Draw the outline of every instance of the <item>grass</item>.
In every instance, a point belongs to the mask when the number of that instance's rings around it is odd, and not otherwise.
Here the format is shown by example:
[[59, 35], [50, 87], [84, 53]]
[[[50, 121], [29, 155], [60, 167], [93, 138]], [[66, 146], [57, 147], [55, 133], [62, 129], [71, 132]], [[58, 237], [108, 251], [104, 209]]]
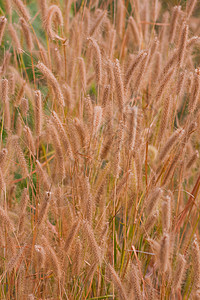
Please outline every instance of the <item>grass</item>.
[[[9, 2], [0, 0], [0, 15], [7, 18], [0, 18], [0, 35], [2, 39], [0, 47], [0, 92], [1, 97], [0, 110], [1, 145], [0, 156], [0, 299], [136, 299], [200, 299], [199, 200], [200, 177], [199, 170], [199, 132], [200, 119], [199, 108], [200, 86], [199, 49], [200, 42], [198, 24], [199, 7], [195, 0], [178, 2], [174, 1], [73, 1], [67, 6], [66, 1], [12, 1], [11, 10], [7, 9]], [[29, 31], [24, 31], [20, 22], [21, 16], [26, 20], [27, 12], [32, 16], [25, 23]], [[12, 38], [8, 25], [12, 21], [16, 36]]]

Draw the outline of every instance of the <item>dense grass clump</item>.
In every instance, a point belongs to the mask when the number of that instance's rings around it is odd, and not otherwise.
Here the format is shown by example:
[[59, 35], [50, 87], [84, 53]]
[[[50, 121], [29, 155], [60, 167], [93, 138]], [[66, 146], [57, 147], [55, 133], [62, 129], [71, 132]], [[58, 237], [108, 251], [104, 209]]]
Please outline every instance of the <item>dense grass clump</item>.
[[199, 171], [200, 129], [200, 78], [199, 57], [200, 37], [197, 0], [190, 0], [174, 7], [156, 0], [112, 1], [94, 1], [7, 0], [1, 1], [0, 20], [0, 238], [0, 299], [128, 299], [200, 299], [200, 272], [199, 199], [200, 175]]

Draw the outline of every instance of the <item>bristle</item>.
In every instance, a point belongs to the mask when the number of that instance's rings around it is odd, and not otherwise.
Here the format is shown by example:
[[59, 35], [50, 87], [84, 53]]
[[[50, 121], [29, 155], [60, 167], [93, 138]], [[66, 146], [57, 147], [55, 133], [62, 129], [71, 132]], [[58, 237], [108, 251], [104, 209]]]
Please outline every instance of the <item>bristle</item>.
[[40, 56], [41, 61], [46, 65], [50, 64], [49, 63], [49, 59], [47, 55], [47, 52], [43, 45], [43, 44], [38, 41], [38, 45]]
[[184, 59], [186, 48], [186, 44], [188, 36], [188, 25], [184, 24], [180, 39], [178, 50], [178, 64], [181, 68], [182, 67]]
[[45, 252], [47, 252], [48, 259], [51, 263], [52, 267], [54, 271], [57, 275], [58, 276], [58, 280], [61, 280], [62, 276], [62, 271], [60, 262], [55, 251], [51, 246], [45, 236], [43, 234], [42, 239], [42, 240], [44, 244]]
[[84, 230], [87, 238], [89, 242], [90, 248], [93, 251], [91, 251], [93, 256], [94, 256], [95, 261], [99, 264], [101, 264], [102, 259], [101, 252], [96, 240], [92, 229], [90, 225], [87, 221], [84, 221], [83, 226], [84, 226]]
[[169, 238], [168, 234], [164, 234], [161, 241], [160, 248], [159, 258], [160, 262], [160, 269], [161, 273], [165, 273], [167, 270], [169, 266]]
[[186, 47], [187, 50], [190, 50], [191, 47], [195, 45], [195, 44], [200, 42], [200, 38], [198, 36], [195, 36], [191, 37], [191, 38], [187, 40]]
[[9, 50], [7, 50], [4, 55], [4, 59], [1, 67], [0, 74], [4, 75], [6, 72], [8, 68], [9, 62], [10, 64], [11, 52], [10, 54]]
[[82, 146], [84, 149], [87, 145], [89, 138], [87, 130], [87, 128], [86, 128], [84, 123], [77, 118], [74, 119], [74, 124], [77, 130], [79, 137], [81, 141]]
[[61, 26], [63, 26], [63, 18], [62, 13], [60, 9], [57, 5], [51, 5], [48, 9], [45, 16], [45, 26], [50, 39], [52, 39], [52, 40], [58, 37], [58, 35], [54, 32], [52, 28], [53, 28], [52, 24], [53, 20], [53, 17], [57, 17], [56, 18], [57, 23]]
[[1, 82], [1, 95], [3, 103], [5, 103], [9, 100], [8, 96], [8, 92], [9, 84], [7, 79], [2, 79]]
[[108, 270], [110, 274], [110, 276], [114, 284], [114, 286], [118, 293], [119, 299], [123, 300], [127, 300], [128, 299], [124, 288], [120, 279], [116, 272], [110, 264], [107, 265], [108, 269]]
[[38, 62], [37, 66], [36, 66], [42, 73], [45, 77], [50, 83], [55, 90], [56, 94], [57, 94], [57, 98], [61, 107], [64, 106], [65, 106], [64, 98], [59, 85], [57, 81], [57, 80], [53, 74], [42, 62]]
[[137, 124], [137, 120], [138, 108], [136, 107], [132, 107], [134, 108], [130, 109], [128, 125], [128, 136], [129, 134], [128, 141], [128, 147], [130, 150], [134, 150], [133, 149], [135, 145], [136, 134]]
[[193, 84], [192, 93], [189, 103], [188, 108], [191, 113], [196, 109], [197, 101], [199, 96], [200, 90], [200, 76], [197, 74], [195, 74], [193, 78]]
[[75, 249], [74, 257], [75, 259], [73, 263], [73, 271], [74, 275], [76, 275], [77, 276], [80, 272], [82, 261], [82, 247], [83, 249], [80, 238], [77, 238]]
[[188, 1], [187, 2], [186, 10], [187, 16], [188, 20], [192, 14], [197, 3], [197, 0], [190, 0]]
[[47, 254], [44, 248], [45, 247], [43, 247], [40, 245], [36, 244], [34, 248], [35, 248], [35, 251], [37, 256], [38, 264], [41, 268], [41, 269], [45, 268], [45, 264], [47, 259], [46, 254]]
[[168, 40], [172, 43], [174, 42], [175, 32], [176, 32], [177, 24], [180, 12], [180, 6], [175, 6], [173, 10], [172, 18], [170, 26], [170, 31], [169, 36], [170, 40]]
[[169, 150], [173, 147], [174, 143], [176, 143], [183, 135], [185, 131], [182, 129], [177, 129], [171, 136], [168, 140], [164, 146], [161, 150], [159, 157], [159, 160], [162, 161], [168, 153]]
[[0, 215], [2, 222], [2, 224], [6, 226], [9, 230], [13, 231], [14, 230], [14, 226], [7, 213], [1, 206], [0, 209]]
[[14, 103], [15, 107], [16, 107], [20, 106], [22, 98], [23, 98], [25, 89], [25, 84], [27, 83], [24, 82], [19, 90], [17, 95], [16, 96], [15, 102]]
[[7, 21], [7, 19], [3, 16], [1, 17], [0, 18], [0, 45], [1, 45], [4, 34], [5, 29]]
[[146, 52], [146, 55], [144, 55], [141, 61], [140, 66], [140, 70], [139, 68], [138, 73], [135, 79], [134, 88], [137, 92], [139, 90], [141, 85], [142, 85], [142, 80], [144, 76], [145, 78], [145, 72], [147, 65], [148, 60], [148, 56]]
[[130, 170], [126, 172], [120, 180], [120, 182], [119, 180], [116, 188], [116, 193], [118, 197], [122, 191], [124, 187], [127, 183], [129, 179], [131, 172]]
[[166, 132], [166, 127], [169, 121], [169, 113], [170, 107], [172, 100], [170, 96], [169, 96], [165, 98], [164, 97], [163, 102], [162, 114], [161, 116], [159, 132], [158, 137], [158, 142], [161, 143], [163, 138], [164, 138], [165, 130]]
[[24, 35], [28, 50], [31, 51], [32, 51], [33, 47], [33, 43], [31, 33], [28, 25], [25, 20], [26, 19], [20, 18], [20, 21], [21, 25]]
[[147, 65], [149, 66], [151, 63], [153, 59], [155, 54], [157, 51], [159, 46], [159, 42], [157, 37], [155, 37], [155, 39], [153, 41], [151, 46], [149, 50], [148, 59]]
[[131, 264], [130, 276], [130, 280], [132, 287], [134, 295], [134, 299], [137, 300], [143, 299], [142, 294], [140, 287], [140, 281], [138, 268], [133, 264]]
[[92, 225], [92, 220], [94, 211], [93, 210], [94, 206], [93, 203], [93, 198], [91, 192], [91, 188], [90, 184], [89, 179], [88, 177], [84, 177], [83, 181], [84, 185], [84, 189], [85, 204], [85, 208], [84, 206], [85, 213], [84, 213], [87, 220], [90, 225]]
[[40, 8], [41, 13], [42, 15], [43, 27], [45, 27], [45, 23], [48, 6], [47, 5], [47, 1], [45, 0], [38, 0]]
[[119, 126], [117, 136], [117, 144], [114, 158], [113, 163], [113, 172], [115, 177], [118, 178], [119, 176], [120, 171], [121, 155], [121, 148], [123, 144], [124, 130], [124, 126], [122, 120], [119, 124]]
[[5, 6], [6, 12], [9, 16], [9, 18], [11, 18], [12, 12], [12, 5], [11, 0], [7, 0], [5, 3]]
[[5, 148], [3, 148], [0, 152], [0, 167], [3, 169], [5, 163], [6, 157], [8, 153], [8, 150]]
[[28, 99], [24, 98], [22, 98], [21, 101], [21, 108], [22, 114], [24, 117], [28, 117], [27, 116], [29, 109], [29, 104]]
[[21, 136], [22, 132], [22, 122], [20, 116], [18, 115], [16, 123], [16, 133], [18, 136], [19, 138]]
[[26, 143], [27, 146], [29, 150], [32, 154], [33, 155], [35, 155], [36, 151], [33, 137], [32, 133], [29, 127], [27, 126], [25, 126], [23, 130], [24, 132]]
[[147, 55], [147, 53], [142, 51], [142, 52], [137, 55], [139, 56], [136, 56], [136, 59], [135, 57], [131, 65], [128, 69], [125, 75], [125, 87], [129, 87], [128, 86], [130, 82], [134, 71], [143, 58]]
[[43, 184], [45, 191], [49, 191], [50, 187], [50, 182], [49, 178], [47, 174], [43, 169], [42, 165], [41, 164], [38, 160], [36, 160], [36, 164], [37, 168], [36, 167], [37, 172], [40, 177], [41, 183]]
[[110, 171], [110, 164], [109, 162], [103, 170], [102, 170], [101, 174], [99, 174], [97, 181], [95, 185], [95, 192], [94, 197], [95, 203], [99, 202], [99, 198], [101, 193], [103, 192], [104, 184], [106, 183], [106, 179], [109, 171]]
[[73, 95], [72, 90], [69, 85], [66, 84], [62, 86], [63, 93], [65, 104], [65, 106], [71, 110], [72, 108], [73, 110]]
[[6, 189], [6, 186], [4, 178], [1, 167], [0, 170], [0, 191], [4, 191], [5, 193]]
[[15, 74], [11, 73], [9, 75], [9, 93], [12, 95], [14, 95], [15, 91]]
[[[173, 177], [171, 176], [175, 170], [176, 165], [177, 166], [181, 152], [180, 154], [180, 151], [177, 151], [177, 152], [173, 159], [169, 164], [169, 166], [166, 172], [165, 171], [164, 177], [162, 181], [162, 185], [164, 186], [168, 184], [167, 183], [171, 180], [170, 179]], [[182, 165], [184, 166], [182, 161], [181, 164]]]
[[103, 13], [99, 13], [99, 16], [94, 23], [90, 30], [89, 35], [90, 36], [92, 37], [101, 25], [105, 16], [105, 11], [101, 12]]
[[60, 139], [63, 145], [65, 152], [67, 152], [70, 156], [72, 159], [73, 157], [72, 151], [67, 134], [58, 116], [54, 110], [52, 113], [52, 120], [55, 126], [58, 133]]
[[11, 124], [10, 115], [10, 106], [9, 101], [6, 101], [4, 105], [4, 126], [7, 131], [11, 130], [10, 129]]
[[159, 100], [162, 96], [165, 89], [167, 85], [171, 79], [173, 75], [174, 71], [173, 67], [172, 69], [168, 71], [168, 72], [165, 76], [161, 82], [160, 87], [159, 85], [158, 90], [155, 96], [156, 101], [160, 101]]
[[97, 43], [93, 38], [90, 38], [88, 39], [92, 45], [92, 48], [94, 52], [93, 57], [94, 57], [95, 65], [95, 71], [97, 84], [99, 84], [100, 86], [102, 79], [102, 62], [100, 49]]
[[197, 240], [196, 238], [193, 242], [192, 247], [192, 258], [193, 276], [193, 291], [197, 291], [198, 287], [199, 289], [200, 277], [200, 250], [199, 245]]
[[158, 17], [158, 10], [159, 12], [158, 5], [158, 0], [154, 0], [153, 3], [153, 10], [152, 17], [152, 21], [155, 23]]
[[[161, 27], [159, 31], [159, 39], [160, 43], [159, 45], [161, 53], [166, 50], [164, 48], [167, 42], [167, 36], [168, 30], [166, 29], [168, 29], [166, 25], [165, 25]], [[167, 10], [163, 15], [162, 19], [162, 23], [164, 24], [168, 24], [169, 20], [169, 13]]]
[[111, 60], [108, 60], [106, 66], [107, 76], [108, 74], [108, 79], [111, 89], [111, 91], [114, 91], [114, 84], [115, 80], [114, 79], [114, 75], [113, 64]]
[[162, 223], [163, 231], [168, 232], [169, 232], [171, 225], [171, 197], [169, 196], [167, 196], [164, 200], [162, 204]]
[[186, 261], [183, 255], [179, 254], [178, 257], [175, 271], [173, 277], [172, 284], [172, 288], [175, 292], [180, 288], [184, 278], [185, 270]]
[[146, 207], [147, 205], [146, 211], [148, 216], [149, 215], [151, 214], [153, 210], [156, 206], [158, 202], [161, 198], [162, 194], [162, 190], [159, 188], [155, 188], [149, 196], [146, 201]]
[[20, 53], [22, 52], [22, 48], [20, 42], [16, 31], [14, 27], [10, 22], [8, 25], [8, 27], [9, 33], [12, 39], [12, 41], [18, 52]]
[[186, 169], [190, 169], [195, 162], [198, 157], [199, 159], [199, 152], [196, 150], [194, 154], [192, 156], [187, 163], [186, 168]]
[[110, 85], [106, 85], [104, 88], [104, 91], [102, 99], [102, 104], [101, 105], [104, 110], [107, 104], [108, 104], [110, 93]]
[[26, 21], [27, 22], [29, 22], [30, 18], [30, 16], [29, 12], [27, 8], [22, 1], [23, 0], [12, 0], [17, 8], [19, 12]]
[[26, 210], [29, 198], [27, 189], [25, 188], [22, 193], [21, 197], [20, 206], [20, 210], [19, 212], [20, 214], [18, 226], [18, 230], [19, 234], [22, 233], [22, 232], [24, 228], [24, 223]]
[[120, 113], [122, 114], [124, 107], [124, 101], [125, 103], [124, 94], [124, 86], [123, 84], [121, 70], [119, 61], [116, 59], [114, 66], [114, 70], [115, 82], [117, 95], [118, 105]]
[[51, 119], [48, 124], [50, 132], [52, 143], [54, 147], [55, 151], [55, 154], [57, 162], [57, 181], [62, 181], [65, 177], [65, 172], [64, 157], [62, 149], [60, 140], [58, 135], [56, 129], [51, 121]]
[[22, 150], [19, 144], [19, 137], [17, 136], [13, 136], [12, 140], [15, 151], [20, 165], [22, 171], [22, 175], [25, 177], [27, 177], [29, 174], [27, 163]]
[[134, 20], [132, 16], [129, 18], [129, 19], [128, 23], [132, 32], [134, 38], [134, 42], [138, 45], [140, 45], [140, 39], [141, 41], [140, 35], [136, 21]]
[[71, 228], [71, 229], [67, 238], [65, 242], [65, 244], [64, 249], [66, 253], [68, 253], [71, 247], [77, 233], [79, 229], [80, 223], [80, 221], [75, 221]]
[[155, 224], [158, 220], [159, 214], [158, 209], [156, 212], [148, 216], [146, 221], [145, 224], [145, 230], [147, 233], [151, 233], [150, 232]]
[[102, 161], [104, 158], [105, 160], [112, 146], [114, 139], [114, 137], [112, 136], [108, 136], [105, 141], [101, 149], [101, 152], [100, 154]]
[[42, 99], [40, 90], [36, 90], [38, 91], [35, 91], [35, 127], [36, 135], [38, 138], [41, 134], [42, 128], [43, 117], [42, 106]]
[[51, 194], [50, 192], [46, 192], [45, 199], [44, 199], [39, 212], [38, 216], [37, 225], [38, 227], [41, 226], [41, 225], [45, 218], [48, 211], [48, 208], [50, 204], [51, 198]]
[[124, 1], [119, 0], [117, 3], [117, 15], [116, 20], [117, 18], [117, 23], [116, 25], [119, 36], [122, 37], [123, 31], [124, 22], [125, 12], [125, 8], [123, 2]]
[[95, 106], [94, 109], [93, 124], [93, 135], [95, 135], [98, 131], [101, 125], [102, 117], [102, 110], [101, 106]]
[[88, 126], [91, 130], [92, 125], [91, 127], [93, 120], [93, 108], [90, 96], [88, 94], [88, 96], [84, 98], [84, 112], [86, 117], [86, 121], [88, 125]]
[[109, 58], [110, 58], [112, 59], [115, 47], [116, 39], [116, 30], [112, 29], [110, 32], [110, 40], [109, 51], [108, 55], [109, 53]]
[[179, 95], [182, 96], [182, 92], [184, 87], [186, 74], [185, 72], [181, 72], [179, 78], [178, 82], [177, 83], [176, 93], [179, 97]]
[[83, 90], [85, 93], [86, 87], [86, 72], [85, 65], [84, 61], [82, 57], [77, 58], [79, 59], [79, 65], [80, 79]]

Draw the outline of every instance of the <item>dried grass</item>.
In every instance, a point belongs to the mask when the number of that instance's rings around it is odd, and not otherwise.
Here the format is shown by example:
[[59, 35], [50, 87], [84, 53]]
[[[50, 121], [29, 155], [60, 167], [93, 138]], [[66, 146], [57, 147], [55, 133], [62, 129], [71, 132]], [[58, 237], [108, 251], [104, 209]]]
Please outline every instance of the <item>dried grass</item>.
[[[199, 191], [200, 185], [199, 164], [200, 88], [199, 49], [200, 43], [197, 14], [197, 0], [188, 0], [186, 7], [176, 6], [166, 10], [160, 1], [81, 1], [80, 7], [77, 1], [30, 1], [14, 0], [1, 8], [0, 27], [0, 49], [2, 55], [0, 61], [0, 212], [0, 299], [184, 299], [199, 299], [200, 262], [199, 249]], [[38, 13], [34, 16], [30, 10], [31, 6]]]

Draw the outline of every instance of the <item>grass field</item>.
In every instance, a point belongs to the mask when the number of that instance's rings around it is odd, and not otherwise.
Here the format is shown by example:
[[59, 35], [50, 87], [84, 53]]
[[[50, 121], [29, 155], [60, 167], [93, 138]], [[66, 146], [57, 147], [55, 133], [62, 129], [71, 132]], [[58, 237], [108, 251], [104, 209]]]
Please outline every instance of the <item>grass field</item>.
[[89, 1], [55, 0], [0, 0], [0, 211], [0, 299], [18, 300], [35, 299], [67, 299], [71, 300], [94, 299], [146, 300], [167, 299], [200, 299], [200, 237], [199, 233], [200, 143], [200, 8], [198, 1], [118, 0], [93, 0]]

